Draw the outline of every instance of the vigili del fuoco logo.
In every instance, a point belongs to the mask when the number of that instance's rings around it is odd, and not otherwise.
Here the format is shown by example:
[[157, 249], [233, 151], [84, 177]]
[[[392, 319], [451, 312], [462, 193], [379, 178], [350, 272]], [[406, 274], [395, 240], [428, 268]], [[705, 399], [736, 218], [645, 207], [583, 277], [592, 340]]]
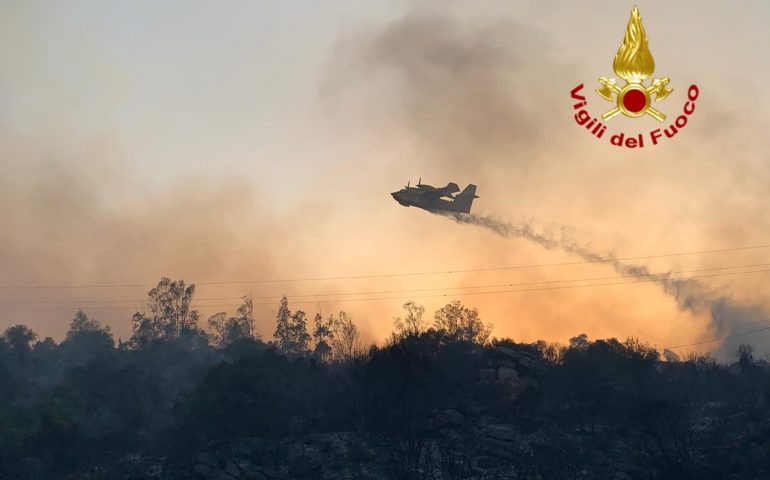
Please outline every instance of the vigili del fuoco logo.
[[[653, 78], [648, 85], [644, 83], [655, 71], [655, 63], [648, 45], [648, 40], [638, 8], [634, 7], [631, 14], [622, 44], [614, 58], [613, 67], [615, 73], [625, 84], [620, 84], [613, 78], [599, 77], [600, 88], [594, 90], [602, 99], [612, 104], [611, 108], [601, 115], [601, 122], [587, 111], [588, 101], [581, 93], [585, 85], [581, 84], [571, 90], [571, 97], [578, 102], [573, 105], [575, 121], [597, 139], [603, 139], [608, 128], [603, 122], [608, 122], [619, 114], [632, 118], [636, 118], [648, 115], [663, 123], [667, 118], [664, 107], [658, 107], [658, 103], [667, 98], [673, 91], [668, 77]], [[699, 94], [698, 86], [694, 84], [687, 88], [687, 100], [681, 109], [682, 113], [666, 126], [652, 130], [646, 135], [639, 133], [628, 134], [624, 132], [612, 134], [607, 137], [612, 145], [628, 148], [643, 148], [648, 145], [657, 145], [665, 139], [673, 138], [686, 126], [689, 118], [695, 112], [695, 102]]]

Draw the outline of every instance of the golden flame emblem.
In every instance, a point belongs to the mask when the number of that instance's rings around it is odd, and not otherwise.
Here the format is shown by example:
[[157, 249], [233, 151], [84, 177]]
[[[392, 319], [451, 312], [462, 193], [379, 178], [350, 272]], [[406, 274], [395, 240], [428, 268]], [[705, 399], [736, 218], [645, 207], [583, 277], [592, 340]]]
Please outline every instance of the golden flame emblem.
[[648, 46], [648, 40], [639, 13], [638, 8], [634, 7], [625, 34], [623, 43], [619, 49], [614, 59], [613, 67], [616, 74], [625, 80], [630, 83], [640, 83], [654, 72], [655, 63]]
[[615, 80], [604, 77], [599, 78], [602, 87], [595, 91], [603, 98], [617, 105], [601, 116], [605, 121], [621, 113], [629, 117], [638, 117], [648, 114], [660, 121], [664, 121], [666, 116], [651, 105], [653, 95], [656, 102], [662, 100], [673, 91], [667, 86], [670, 81], [668, 77], [654, 79], [648, 87], [642, 82], [654, 73], [655, 65], [654, 59], [649, 49], [647, 37], [638, 8], [635, 6], [631, 13], [622, 44], [615, 56], [613, 66], [616, 75], [625, 81], [626, 85], [621, 87], [616, 84]]

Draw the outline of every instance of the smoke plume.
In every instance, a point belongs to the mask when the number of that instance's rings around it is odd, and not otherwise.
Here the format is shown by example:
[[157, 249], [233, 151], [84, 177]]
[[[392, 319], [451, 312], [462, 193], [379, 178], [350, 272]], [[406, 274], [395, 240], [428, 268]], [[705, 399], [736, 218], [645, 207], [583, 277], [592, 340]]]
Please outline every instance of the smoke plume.
[[[530, 221], [511, 223], [490, 216], [449, 212], [440, 213], [458, 223], [479, 226], [507, 238], [520, 238], [534, 243], [548, 250], [561, 250], [588, 262], [610, 265], [621, 277], [629, 277], [646, 282], [653, 282], [661, 286], [662, 290], [676, 301], [679, 308], [697, 315], [705, 313], [709, 315], [713, 328], [717, 335], [735, 335], [739, 330], [748, 331], [768, 325], [770, 320], [762, 308], [755, 306], [747, 306], [736, 303], [733, 299], [692, 278], [675, 278], [672, 272], [662, 273], [652, 273], [647, 266], [621, 262], [613, 253], [599, 253], [583, 246], [568, 233], [569, 227], [561, 226], [559, 237], [538, 230]], [[729, 339], [723, 342], [717, 352], [718, 356], [724, 358], [734, 352], [734, 344], [741, 340], [732, 343]]]

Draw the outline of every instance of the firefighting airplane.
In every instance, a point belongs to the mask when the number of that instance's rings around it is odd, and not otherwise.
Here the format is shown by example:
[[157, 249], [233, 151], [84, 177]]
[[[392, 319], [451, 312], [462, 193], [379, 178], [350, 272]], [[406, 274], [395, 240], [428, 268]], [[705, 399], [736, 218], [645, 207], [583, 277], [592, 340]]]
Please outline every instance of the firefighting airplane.
[[392, 197], [400, 204], [407, 207], [413, 206], [433, 212], [442, 211], [464, 213], [470, 213], [472, 203], [474, 199], [479, 197], [475, 195], [476, 191], [476, 185], [470, 184], [460, 193], [454, 197], [453, 194], [460, 191], [457, 184], [450, 182], [444, 187], [437, 188], [426, 184], [422, 184], [420, 178], [416, 187], [411, 187], [409, 182], [405, 188], [397, 192], [391, 193]]

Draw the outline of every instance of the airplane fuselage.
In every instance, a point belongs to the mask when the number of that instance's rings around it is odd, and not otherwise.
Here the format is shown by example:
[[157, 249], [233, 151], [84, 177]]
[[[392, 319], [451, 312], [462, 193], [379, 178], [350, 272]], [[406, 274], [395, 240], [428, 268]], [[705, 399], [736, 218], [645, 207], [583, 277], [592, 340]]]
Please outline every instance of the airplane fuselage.
[[460, 194], [454, 197], [452, 194], [460, 190], [455, 184], [450, 183], [447, 187], [436, 188], [426, 185], [419, 185], [416, 187], [407, 187], [396, 192], [391, 193], [392, 197], [401, 205], [407, 207], [412, 206], [433, 212], [442, 211], [465, 213], [469, 213], [473, 199], [477, 198], [475, 194], [475, 186], [470, 185]]

